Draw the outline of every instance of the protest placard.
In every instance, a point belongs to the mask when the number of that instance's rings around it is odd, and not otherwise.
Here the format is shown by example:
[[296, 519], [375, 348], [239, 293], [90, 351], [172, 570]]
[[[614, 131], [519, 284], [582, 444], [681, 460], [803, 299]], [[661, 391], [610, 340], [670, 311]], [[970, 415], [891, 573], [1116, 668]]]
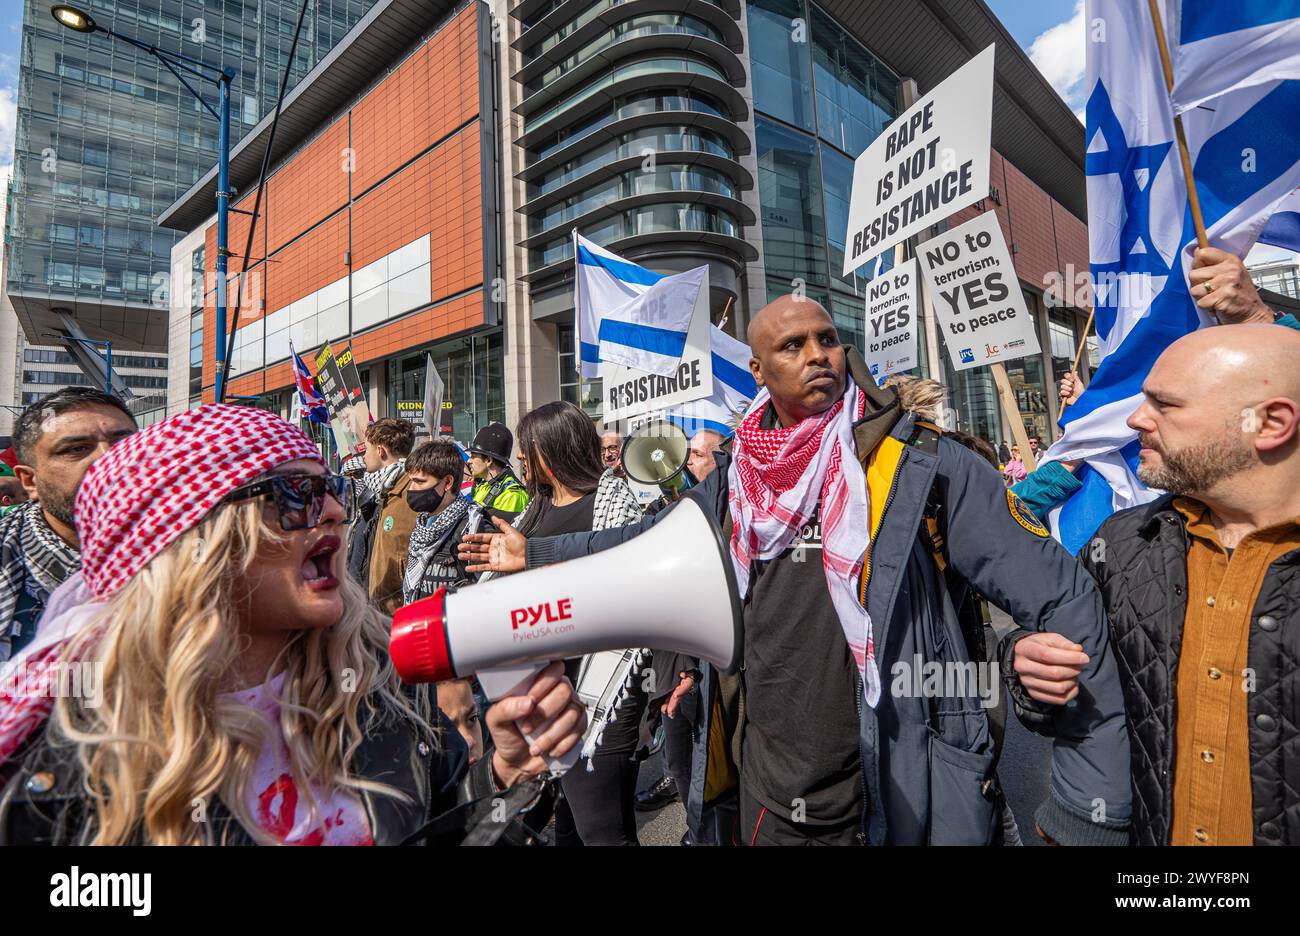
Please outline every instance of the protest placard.
[[900, 115], [855, 161], [846, 239], [844, 276], [883, 251], [988, 195], [994, 48], [991, 44]]
[[368, 406], [360, 389], [360, 380], [349, 349], [338, 356], [327, 343], [316, 358], [317, 380], [328, 407], [331, 425], [337, 450], [343, 456], [361, 451], [364, 444], [365, 428], [368, 424]]
[[1034, 322], [1028, 311], [995, 213], [990, 211], [920, 244], [919, 261], [927, 290], [932, 298], [938, 325], [948, 350], [952, 366], [956, 371], [1020, 358], [1040, 352]]
[[866, 284], [865, 346], [863, 357], [878, 384], [891, 374], [909, 370], [917, 366], [919, 317], [920, 281], [916, 261], [912, 260], [877, 277]]

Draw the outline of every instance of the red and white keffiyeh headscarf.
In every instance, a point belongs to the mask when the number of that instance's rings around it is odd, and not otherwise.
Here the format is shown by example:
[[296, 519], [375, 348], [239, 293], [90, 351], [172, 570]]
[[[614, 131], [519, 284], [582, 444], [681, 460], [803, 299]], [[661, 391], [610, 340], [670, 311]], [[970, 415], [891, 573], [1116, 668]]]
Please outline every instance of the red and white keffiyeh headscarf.
[[279, 465], [300, 459], [324, 463], [317, 446], [299, 429], [273, 413], [250, 407], [208, 404], [158, 422], [120, 441], [91, 466], [79, 487], [74, 509], [81, 550], [81, 572], [58, 589], [43, 614], [36, 640], [0, 668], [0, 763], [4, 762], [43, 723], [53, 709], [57, 674], [69, 643], [127, 581], [180, 536], [200, 522], [229, 493]]
[[763, 429], [760, 422], [771, 397], [766, 389], [760, 390], [735, 434], [728, 479], [730, 510], [734, 525], [730, 548], [740, 594], [747, 594], [751, 561], [775, 559], [789, 547], [802, 527], [820, 506], [824, 573], [833, 604], [862, 679], [867, 703], [874, 708], [881, 694], [869, 615], [858, 599], [857, 582], [870, 536], [870, 516], [866, 479], [855, 452], [852, 426], [865, 412], [866, 397], [849, 376], [844, 397], [824, 413], [807, 418], [790, 428]]

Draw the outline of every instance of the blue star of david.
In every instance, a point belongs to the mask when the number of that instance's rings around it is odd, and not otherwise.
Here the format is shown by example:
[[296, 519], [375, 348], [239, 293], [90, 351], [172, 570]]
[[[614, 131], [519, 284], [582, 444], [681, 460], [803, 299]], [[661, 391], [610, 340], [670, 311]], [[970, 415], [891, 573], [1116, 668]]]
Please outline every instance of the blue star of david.
[[[1130, 146], [1112, 107], [1110, 98], [1102, 82], [1098, 81], [1086, 107], [1086, 121], [1090, 140], [1100, 131], [1106, 145], [1105, 152], [1086, 153], [1085, 171], [1087, 176], [1118, 174], [1124, 201], [1124, 219], [1121, 231], [1119, 259], [1110, 263], [1092, 265], [1094, 276], [1103, 273], [1145, 273], [1154, 276], [1168, 276], [1170, 269], [1152, 241], [1150, 229], [1150, 195], [1155, 177], [1172, 146], [1172, 142], [1141, 146]], [[1107, 334], [1118, 310], [1117, 290], [1112, 289], [1107, 297], [1096, 299], [1098, 334]], [[1140, 185], [1138, 179], [1140, 170], [1146, 170], [1146, 185]]]

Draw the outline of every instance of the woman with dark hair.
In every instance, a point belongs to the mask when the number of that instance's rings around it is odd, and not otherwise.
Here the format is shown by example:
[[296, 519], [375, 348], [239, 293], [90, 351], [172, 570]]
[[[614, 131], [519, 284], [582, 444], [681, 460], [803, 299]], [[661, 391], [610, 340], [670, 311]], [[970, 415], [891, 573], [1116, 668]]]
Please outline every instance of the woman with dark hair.
[[[522, 417], [516, 432], [519, 448], [517, 459], [524, 472], [530, 502], [512, 525], [529, 537], [604, 530], [637, 521], [642, 514], [637, 499], [625, 481], [602, 463], [600, 437], [588, 415], [569, 402], [557, 401], [536, 408]], [[617, 715], [587, 748], [595, 750], [589, 766], [581, 761], [560, 782], [565, 795], [556, 812], [556, 844], [561, 845], [636, 845], [635, 796], [639, 763], [633, 759], [640, 745], [640, 727], [646, 699], [638, 678], [611, 703]], [[578, 681], [583, 659], [568, 660], [565, 668], [571, 680]], [[510, 525], [495, 517], [497, 527], [509, 531]], [[493, 577], [489, 572], [480, 581]]]
[[[516, 431], [520, 449], [517, 458], [524, 467], [526, 487], [530, 498], [530, 506], [521, 516], [518, 528], [527, 536], [530, 530], [555, 529], [559, 532], [581, 532], [593, 529], [596, 496], [606, 470], [601, 459], [600, 439], [590, 419], [575, 405], [560, 400], [536, 408], [523, 416]], [[614, 492], [625, 491], [633, 504], [635, 500], [625, 483], [614, 484], [615, 479], [605, 482], [607, 494], [603, 501], [610, 503]], [[532, 501], [538, 500], [537, 509], [532, 509]]]

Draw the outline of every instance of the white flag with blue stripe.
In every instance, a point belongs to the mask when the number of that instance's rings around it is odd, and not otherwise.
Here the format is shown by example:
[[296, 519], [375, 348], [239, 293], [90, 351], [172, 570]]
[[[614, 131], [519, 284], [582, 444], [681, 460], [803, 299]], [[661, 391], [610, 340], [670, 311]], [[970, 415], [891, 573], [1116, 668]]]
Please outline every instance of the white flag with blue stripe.
[[1293, 251], [1300, 252], [1300, 190], [1298, 190], [1277, 206], [1258, 238], [1260, 243]]
[[1174, 85], [1171, 95], [1176, 113], [1183, 113], [1223, 94], [1279, 80], [1300, 78], [1300, 0], [1163, 0], [1163, 20], [1174, 71]]
[[664, 276], [622, 258], [578, 234], [575, 229], [575, 305], [577, 320], [575, 331], [575, 358], [580, 364], [580, 375], [587, 379], [599, 378], [599, 328], [604, 315], [643, 294]]
[[[1054, 532], [1065, 547], [1077, 553], [1110, 513], [1157, 497], [1135, 477], [1139, 446], [1126, 421], [1142, 401], [1142, 384], [1155, 359], [1174, 340], [1214, 321], [1200, 312], [1190, 296], [1187, 277], [1196, 240], [1174, 135], [1173, 110], [1165, 84], [1148, 5], [1130, 0], [1087, 0], [1087, 22], [1092, 24], [1087, 52], [1086, 159], [1090, 247], [1097, 332], [1102, 360], [1087, 390], [1059, 419], [1065, 435], [1046, 453], [1045, 460], [1085, 460], [1075, 474], [1084, 486], [1052, 514]], [[1277, 207], [1300, 183], [1300, 80], [1261, 82], [1218, 97], [1214, 107], [1189, 110], [1183, 120], [1205, 225], [1212, 245], [1244, 257]], [[1105, 24], [1101, 42], [1094, 25]], [[1166, 11], [1177, 0], [1161, 0]]]
[[603, 312], [598, 328], [598, 352], [600, 361], [614, 363], [665, 376], [671, 376], [680, 364], [686, 345], [688, 330], [702, 289], [707, 289], [708, 267], [702, 266], [676, 275], [664, 276], [642, 293], [616, 308]]
[[712, 430], [725, 437], [732, 435], [736, 424], [746, 411], [757, 393], [757, 386], [749, 366], [752, 354], [749, 346], [726, 333], [715, 325], [710, 328], [713, 381], [713, 392], [710, 397], [686, 403], [666, 410], [665, 417], [682, 428], [690, 436], [703, 429]]

